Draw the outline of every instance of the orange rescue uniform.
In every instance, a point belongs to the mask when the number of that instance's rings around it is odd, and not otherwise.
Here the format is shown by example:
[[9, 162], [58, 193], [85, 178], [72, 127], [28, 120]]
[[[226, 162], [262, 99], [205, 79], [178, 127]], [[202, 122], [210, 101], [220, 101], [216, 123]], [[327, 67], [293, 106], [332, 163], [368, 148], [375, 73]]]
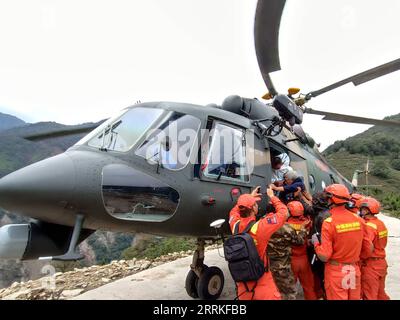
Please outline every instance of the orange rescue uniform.
[[[286, 206], [275, 196], [271, 198], [271, 202], [276, 210], [276, 213], [270, 213], [255, 223], [249, 232], [255, 242], [259, 256], [263, 259], [265, 266], [268, 266], [268, 260], [266, 255], [266, 251], [269, 239], [273, 233], [283, 226], [287, 218], [288, 211]], [[281, 296], [274, 282], [271, 272], [267, 271], [257, 282], [253, 281], [245, 283], [237, 283], [237, 287], [239, 300], [280, 300]], [[255, 216], [243, 218], [240, 215], [238, 206], [237, 205], [231, 210], [229, 222], [232, 232], [238, 222], [239, 224], [239, 233], [244, 231], [250, 222], [256, 220]], [[254, 297], [252, 291], [254, 287]], [[246, 284], [249, 291], [246, 289]]]
[[364, 300], [390, 300], [389, 296], [385, 293], [385, 281], [387, 273], [387, 266], [385, 249], [387, 245], [388, 235], [388, 231], [384, 223], [375, 216], [371, 217], [365, 217], [366, 223], [367, 238], [373, 243], [374, 249], [371, 254], [363, 254], [362, 256], [363, 260], [361, 266], [362, 296]]
[[344, 205], [340, 205], [330, 209], [331, 217], [325, 219], [322, 225], [321, 238], [321, 244], [315, 244], [315, 250], [317, 255], [325, 261], [325, 287], [326, 295], [328, 300], [360, 300], [361, 296], [361, 274], [359, 264], [361, 252], [370, 250], [371, 246], [371, 242], [366, 239], [365, 231], [365, 225], [363, 219], [346, 209]]
[[[296, 246], [292, 246], [292, 252], [291, 261], [292, 269], [296, 283], [298, 278], [303, 289], [304, 295], [305, 300], [316, 300], [317, 296], [315, 290], [315, 284], [314, 277], [308, 257], [307, 252], [307, 243], [304, 243], [304, 245]], [[311, 228], [311, 220], [307, 217], [302, 216], [296, 217], [292, 217], [289, 218], [287, 223], [298, 232], [300, 230], [305, 228], [309, 232]]]

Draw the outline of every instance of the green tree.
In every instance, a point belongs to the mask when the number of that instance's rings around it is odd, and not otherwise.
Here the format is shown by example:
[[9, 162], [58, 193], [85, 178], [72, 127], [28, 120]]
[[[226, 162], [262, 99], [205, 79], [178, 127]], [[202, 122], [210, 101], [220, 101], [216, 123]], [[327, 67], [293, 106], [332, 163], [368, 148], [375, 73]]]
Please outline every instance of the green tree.
[[389, 168], [388, 170], [387, 165], [384, 161], [380, 160], [374, 164], [372, 171], [371, 169], [371, 174], [377, 177], [381, 178], [386, 179], [389, 177], [390, 173]]

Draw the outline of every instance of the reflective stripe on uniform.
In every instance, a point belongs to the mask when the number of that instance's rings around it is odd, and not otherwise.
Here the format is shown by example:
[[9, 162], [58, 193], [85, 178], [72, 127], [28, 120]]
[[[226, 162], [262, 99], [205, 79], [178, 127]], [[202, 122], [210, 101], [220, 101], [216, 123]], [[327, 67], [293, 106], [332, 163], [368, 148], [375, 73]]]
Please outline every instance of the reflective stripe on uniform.
[[[257, 235], [256, 234], [258, 230], [258, 227], [259, 221], [255, 223], [250, 230], [250, 234], [251, 232], [253, 235]], [[256, 238], [253, 238], [253, 239], [254, 240], [256, 247], [258, 243]]]
[[250, 230], [250, 232], [254, 234], [255, 235], [256, 235], [258, 228], [258, 226], [259, 222], [256, 222], [252, 227]]
[[339, 233], [354, 231], [361, 230], [361, 226], [360, 222], [356, 221], [358, 222], [345, 223], [336, 225], [336, 231]]
[[332, 218], [330, 217], [327, 218], [323, 221], [328, 222], [332, 222]]
[[388, 236], [388, 230], [384, 230], [378, 233], [379, 238], [384, 238]]
[[366, 225], [367, 225], [373, 228], [373, 229], [377, 230], [377, 225], [371, 222], [367, 222]]

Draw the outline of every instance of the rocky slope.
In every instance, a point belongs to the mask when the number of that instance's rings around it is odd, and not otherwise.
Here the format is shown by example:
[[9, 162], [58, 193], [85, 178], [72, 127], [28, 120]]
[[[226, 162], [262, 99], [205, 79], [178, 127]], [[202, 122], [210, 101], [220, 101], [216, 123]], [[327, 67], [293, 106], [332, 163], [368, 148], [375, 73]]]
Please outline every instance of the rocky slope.
[[[48, 269], [50, 275], [36, 280], [32, 280], [25, 282], [15, 282], [9, 287], [0, 290], [0, 300], [55, 300], [59, 299], [63, 300], [68, 299], [108, 283], [145, 270], [177, 259], [193, 255], [193, 251], [183, 251], [162, 256], [152, 260], [148, 259], [116, 260], [106, 265], [95, 265], [83, 268], [76, 268], [72, 271], [61, 273], [62, 272], [55, 273], [50, 265]], [[217, 244], [207, 246], [206, 250], [211, 250], [217, 248]]]

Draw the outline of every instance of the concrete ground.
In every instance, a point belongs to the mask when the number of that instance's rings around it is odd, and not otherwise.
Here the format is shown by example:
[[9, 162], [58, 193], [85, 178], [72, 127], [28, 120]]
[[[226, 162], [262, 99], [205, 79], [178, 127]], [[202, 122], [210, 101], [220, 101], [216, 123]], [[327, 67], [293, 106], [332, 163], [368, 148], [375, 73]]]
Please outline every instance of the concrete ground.
[[[119, 280], [87, 292], [75, 298], [81, 300], [93, 299], [96, 300], [103, 299], [107, 300], [114, 299], [121, 300], [125, 299], [132, 300], [147, 300], [170, 299], [178, 300], [191, 299], [186, 293], [184, 286], [186, 275], [189, 270], [189, 266], [191, 262], [192, 257], [187, 257], [171, 262], [162, 265]], [[388, 262], [389, 268], [386, 283], [387, 292], [392, 299], [400, 300], [400, 258], [399, 254], [400, 248], [400, 220], [382, 215], [378, 217], [383, 220], [388, 228], [389, 232], [389, 242], [387, 250]], [[225, 277], [225, 284], [223, 292], [220, 299], [229, 300], [235, 298], [235, 292], [234, 283], [231, 277], [224, 259], [222, 249], [211, 250], [206, 252], [205, 263], [210, 266], [218, 266], [223, 270]]]

